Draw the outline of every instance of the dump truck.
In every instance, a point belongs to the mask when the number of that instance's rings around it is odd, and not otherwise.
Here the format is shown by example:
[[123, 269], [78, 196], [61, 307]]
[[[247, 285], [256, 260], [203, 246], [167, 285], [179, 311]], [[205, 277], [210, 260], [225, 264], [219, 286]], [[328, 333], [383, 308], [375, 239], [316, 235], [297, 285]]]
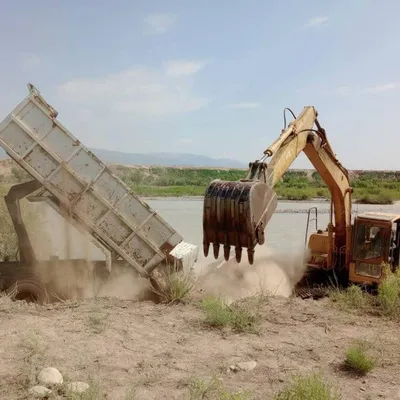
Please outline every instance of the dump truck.
[[278, 200], [274, 188], [300, 153], [304, 152], [329, 189], [331, 197], [329, 223], [325, 231], [317, 230], [308, 237], [310, 210], [308, 216], [306, 232], [307, 247], [310, 255], [307, 262], [307, 272], [302, 283], [307, 281], [307, 285], [326, 283], [326, 278], [344, 286], [351, 284], [364, 284], [370, 287], [376, 287], [385, 277], [384, 264], [388, 264], [393, 271], [399, 267], [400, 231], [400, 214], [378, 213], [366, 213], [356, 216], [352, 222], [352, 196], [353, 190], [350, 185], [348, 172], [338, 160], [329, 142], [325, 131], [319, 123], [317, 110], [312, 106], [306, 106], [298, 116], [288, 109], [292, 114], [294, 119], [289, 125], [285, 125], [280, 135], [263, 153], [259, 160], [250, 163], [247, 174], [242, 180], [234, 181], [213, 180], [205, 191], [203, 213], [203, 251], [207, 258], [212, 243], [214, 257], [218, 257], [222, 245], [226, 261], [230, 258], [231, 246], [234, 250], [237, 262], [241, 262], [243, 248], [247, 248], [249, 264], [253, 264], [256, 246], [265, 243], [265, 228], [275, 212]]
[[[105, 261], [94, 262], [101, 270], [110, 271], [113, 266], [121, 263], [134, 269], [139, 276], [149, 279], [154, 286], [158, 285], [154, 272], [172, 263], [178, 268], [193, 268], [198, 256], [198, 247], [183, 241], [183, 237], [142, 200], [97, 157], [57, 120], [58, 112], [49, 104], [32, 84], [28, 84], [29, 94], [10, 113], [0, 124], [0, 145], [13, 160], [31, 176], [33, 180], [12, 186], [4, 198], [17, 235], [19, 248], [19, 260], [0, 263], [0, 290], [5, 290], [13, 294], [15, 298], [42, 301], [46, 299], [46, 285], [35, 272], [39, 263], [54, 264], [55, 260], [38, 260], [35, 253], [20, 212], [20, 200], [26, 198], [32, 202], [43, 202], [52, 208], [78, 230], [89, 236], [91, 241], [105, 254]], [[67, 268], [68, 260], [58, 260], [58, 266]]]

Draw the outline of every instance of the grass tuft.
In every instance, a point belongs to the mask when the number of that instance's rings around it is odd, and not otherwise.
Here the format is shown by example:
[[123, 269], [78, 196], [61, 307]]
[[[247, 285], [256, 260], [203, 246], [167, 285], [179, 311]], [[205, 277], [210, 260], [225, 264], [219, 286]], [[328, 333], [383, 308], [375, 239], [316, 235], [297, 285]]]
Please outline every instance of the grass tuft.
[[162, 275], [161, 281], [157, 281], [157, 288], [151, 286], [151, 290], [160, 298], [161, 302], [169, 304], [173, 304], [182, 302], [188, 298], [192, 291], [195, 285], [195, 279], [193, 275], [190, 271], [178, 270], [173, 266], [168, 265]]
[[22, 386], [27, 388], [35, 384], [37, 375], [44, 365], [45, 355], [47, 349], [47, 345], [41, 333], [34, 331], [27, 331], [20, 337], [19, 347], [23, 352], [23, 360], [20, 378]]
[[361, 375], [365, 375], [372, 370], [375, 366], [375, 360], [367, 354], [367, 345], [363, 342], [359, 342], [354, 344], [349, 347], [346, 353], [346, 357], [344, 363], [345, 368], [357, 374]]
[[189, 384], [189, 400], [202, 400], [206, 399], [215, 400], [253, 400], [254, 398], [252, 394], [248, 391], [232, 392], [228, 391], [223, 385], [221, 380], [216, 377], [212, 377], [209, 379], [194, 378]]
[[224, 327], [228, 325], [232, 322], [232, 314], [230, 309], [227, 305], [222, 299], [210, 297], [203, 300], [201, 304], [201, 307], [205, 315], [205, 324], [214, 327]]
[[207, 325], [212, 327], [221, 328], [229, 326], [236, 332], [250, 332], [257, 333], [260, 320], [259, 314], [252, 311], [249, 306], [236, 304], [229, 306], [227, 304], [223, 299], [219, 298], [210, 297], [203, 300], [201, 304], [201, 307], [205, 315], [204, 322]]
[[388, 265], [383, 266], [386, 277], [385, 279], [378, 288], [377, 301], [377, 305], [381, 313], [388, 316], [396, 317], [400, 316], [400, 269], [393, 273]]
[[215, 377], [210, 378], [212, 379], [208, 379], [196, 378], [192, 379], [189, 384], [189, 400], [200, 400], [209, 398], [221, 389], [222, 385], [221, 381]]
[[329, 292], [329, 296], [331, 300], [337, 303], [340, 308], [345, 309], [364, 309], [371, 305], [372, 298], [369, 294], [364, 292], [361, 287], [356, 285], [352, 285], [345, 290], [343, 290], [336, 288]]
[[94, 333], [99, 334], [101, 333], [107, 328], [108, 324], [108, 320], [109, 314], [105, 312], [101, 311], [97, 306], [88, 316], [87, 323], [89, 327]]
[[332, 385], [324, 381], [323, 377], [319, 373], [306, 376], [296, 376], [284, 387], [282, 391], [277, 394], [274, 399], [277, 400], [337, 400], [342, 399], [340, 395]]
[[344, 290], [338, 289], [334, 289], [328, 294], [332, 301], [336, 302], [339, 308], [345, 310], [353, 309], [362, 312], [369, 312], [375, 314], [383, 315], [390, 318], [395, 319], [400, 318], [400, 272], [399, 268], [395, 273], [391, 271], [389, 266], [383, 263], [384, 274], [385, 278], [378, 287], [378, 291], [376, 296], [372, 295], [365, 291], [364, 292], [360, 286], [353, 285]]

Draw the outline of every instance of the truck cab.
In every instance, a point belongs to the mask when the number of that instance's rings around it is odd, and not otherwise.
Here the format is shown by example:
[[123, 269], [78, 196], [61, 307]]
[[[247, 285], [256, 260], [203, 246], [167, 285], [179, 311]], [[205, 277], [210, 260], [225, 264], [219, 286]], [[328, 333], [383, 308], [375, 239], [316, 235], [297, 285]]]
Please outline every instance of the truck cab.
[[400, 215], [384, 213], [369, 212], [356, 217], [353, 226], [351, 260], [349, 268], [349, 281], [356, 284], [368, 284], [366, 285], [379, 284], [384, 278], [382, 263], [389, 264], [392, 271], [398, 268], [399, 264], [400, 219]]

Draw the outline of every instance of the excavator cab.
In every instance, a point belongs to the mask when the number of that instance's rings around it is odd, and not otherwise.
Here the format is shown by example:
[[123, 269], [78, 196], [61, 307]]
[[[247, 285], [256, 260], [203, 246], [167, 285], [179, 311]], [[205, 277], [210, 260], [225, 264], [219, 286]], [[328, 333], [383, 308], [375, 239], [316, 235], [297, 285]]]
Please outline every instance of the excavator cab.
[[355, 218], [353, 229], [352, 254], [349, 271], [349, 281], [353, 283], [366, 284], [379, 284], [384, 278], [383, 268], [382, 264], [388, 264], [393, 272], [399, 266], [400, 226], [400, 215], [377, 213], [365, 213]]

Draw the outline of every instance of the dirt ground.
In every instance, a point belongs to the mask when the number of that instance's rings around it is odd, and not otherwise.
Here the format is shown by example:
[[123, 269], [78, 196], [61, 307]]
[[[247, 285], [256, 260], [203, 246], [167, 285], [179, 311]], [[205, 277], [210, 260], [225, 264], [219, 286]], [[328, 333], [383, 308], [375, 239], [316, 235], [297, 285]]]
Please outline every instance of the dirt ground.
[[[281, 298], [263, 298], [260, 309], [262, 320], [259, 334], [247, 333], [236, 334], [229, 330], [210, 329], [203, 324], [203, 315], [196, 302], [169, 306], [146, 302], [112, 299], [73, 301], [44, 306], [29, 305], [4, 298], [0, 300], [0, 399], [24, 399], [32, 379], [42, 367], [52, 366], [59, 369], [66, 381], [94, 381], [109, 399], [129, 399], [127, 393], [134, 386], [137, 390], [136, 399], [189, 399], [189, 384], [193, 378], [219, 377], [228, 391], [249, 390], [256, 399], [272, 399], [282, 386], [295, 374], [322, 370], [326, 378], [338, 386], [344, 399], [400, 399], [400, 378], [399, 374], [400, 346], [398, 342], [399, 324], [376, 317], [363, 317], [337, 311], [328, 298], [319, 301]], [[350, 375], [341, 368], [347, 346], [357, 339], [367, 340], [378, 350], [379, 360], [377, 367], [366, 377], [360, 378]], [[252, 360], [258, 363], [253, 371], [228, 372], [227, 368], [234, 363]]]

